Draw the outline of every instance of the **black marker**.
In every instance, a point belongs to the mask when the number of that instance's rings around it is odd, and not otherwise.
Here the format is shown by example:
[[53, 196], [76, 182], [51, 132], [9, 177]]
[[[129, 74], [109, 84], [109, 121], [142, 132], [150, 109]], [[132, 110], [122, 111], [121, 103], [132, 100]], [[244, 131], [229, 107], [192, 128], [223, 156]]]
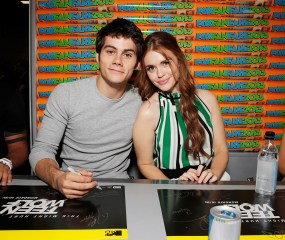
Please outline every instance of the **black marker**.
[[207, 161], [205, 164], [205, 165], [202, 170], [202, 172], [208, 169], [209, 166], [212, 161], [213, 157], [212, 155]]

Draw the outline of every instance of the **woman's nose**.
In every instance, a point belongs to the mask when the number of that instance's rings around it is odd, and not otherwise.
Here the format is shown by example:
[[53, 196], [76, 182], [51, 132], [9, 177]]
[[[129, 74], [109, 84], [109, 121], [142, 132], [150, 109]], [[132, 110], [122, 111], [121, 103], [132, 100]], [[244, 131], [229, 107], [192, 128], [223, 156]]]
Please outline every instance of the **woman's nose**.
[[159, 67], [157, 69], [157, 76], [160, 78], [164, 76], [164, 74], [165, 74], [163, 69]]

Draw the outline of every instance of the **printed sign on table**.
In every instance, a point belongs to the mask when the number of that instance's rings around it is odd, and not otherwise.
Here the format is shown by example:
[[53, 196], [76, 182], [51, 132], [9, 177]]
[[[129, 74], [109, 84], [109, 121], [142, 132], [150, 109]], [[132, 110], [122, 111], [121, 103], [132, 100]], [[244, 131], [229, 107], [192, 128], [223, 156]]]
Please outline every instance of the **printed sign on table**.
[[92, 190], [86, 197], [79, 199], [67, 199], [57, 191], [47, 186], [9, 186], [5, 187], [0, 187], [0, 231], [1, 239], [27, 239], [31, 240], [60, 239], [76, 240], [81, 239], [128, 239], [127, 233], [126, 212], [124, 186], [102, 186], [102, 190], [98, 189]]
[[168, 240], [172, 240], [189, 239], [193, 240], [197, 239], [201, 240], [208, 239], [209, 214], [212, 207], [219, 205], [225, 205], [233, 207], [241, 212], [241, 240], [285, 239], [285, 210], [284, 206], [285, 194], [285, 190], [277, 190], [275, 196], [265, 196], [258, 194], [253, 190], [179, 190], [159, 189], [158, 192], [161, 208]]

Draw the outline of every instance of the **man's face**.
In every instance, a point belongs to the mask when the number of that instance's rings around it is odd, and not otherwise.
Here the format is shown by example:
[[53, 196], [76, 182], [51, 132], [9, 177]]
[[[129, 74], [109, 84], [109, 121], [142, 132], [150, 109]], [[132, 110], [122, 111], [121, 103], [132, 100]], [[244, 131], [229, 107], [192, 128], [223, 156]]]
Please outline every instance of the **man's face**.
[[137, 63], [136, 46], [134, 42], [130, 38], [126, 39], [122, 37], [119, 38], [107, 36], [105, 39], [105, 43], [102, 48], [101, 53], [96, 56], [97, 61], [100, 63], [100, 72], [99, 81], [103, 80], [109, 85], [113, 86], [117, 86], [124, 85], [128, 82], [132, 75]]

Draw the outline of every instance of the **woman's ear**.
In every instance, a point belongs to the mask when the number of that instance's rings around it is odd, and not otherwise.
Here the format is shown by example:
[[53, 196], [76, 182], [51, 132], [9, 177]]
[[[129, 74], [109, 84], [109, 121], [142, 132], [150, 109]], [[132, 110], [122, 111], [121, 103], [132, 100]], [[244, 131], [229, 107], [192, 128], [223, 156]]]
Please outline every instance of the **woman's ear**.
[[141, 70], [141, 63], [139, 62], [138, 61], [135, 67], [135, 70]]

